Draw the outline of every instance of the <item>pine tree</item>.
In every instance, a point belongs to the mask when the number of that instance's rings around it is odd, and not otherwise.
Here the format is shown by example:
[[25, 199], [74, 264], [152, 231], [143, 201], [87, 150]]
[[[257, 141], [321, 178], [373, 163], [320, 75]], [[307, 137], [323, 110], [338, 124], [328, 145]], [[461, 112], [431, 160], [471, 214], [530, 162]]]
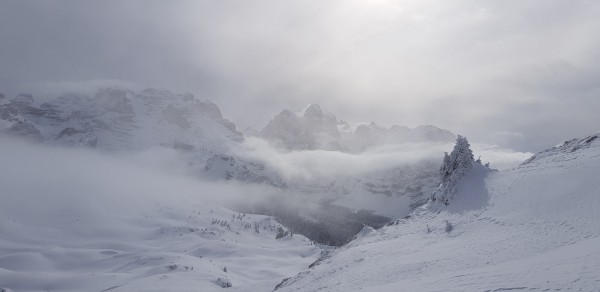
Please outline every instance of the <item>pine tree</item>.
[[456, 191], [456, 186], [458, 182], [464, 175], [468, 174], [473, 167], [474, 157], [468, 141], [465, 137], [458, 135], [453, 151], [449, 154], [445, 153], [442, 164], [440, 168], [440, 173], [442, 180], [440, 185], [432, 195], [431, 199], [432, 201], [441, 203], [448, 205], [450, 200]]

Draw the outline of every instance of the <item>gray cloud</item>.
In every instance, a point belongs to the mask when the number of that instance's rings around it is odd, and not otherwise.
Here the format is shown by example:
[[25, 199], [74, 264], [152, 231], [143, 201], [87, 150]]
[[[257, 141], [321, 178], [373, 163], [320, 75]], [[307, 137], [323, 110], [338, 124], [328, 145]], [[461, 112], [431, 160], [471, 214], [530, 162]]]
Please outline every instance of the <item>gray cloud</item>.
[[[97, 79], [112, 79], [190, 92], [213, 100], [223, 107], [223, 111], [239, 124], [260, 127], [275, 113], [284, 108], [299, 108], [311, 102], [319, 103], [343, 119], [405, 125], [434, 124], [468, 136], [474, 141], [497, 143], [523, 151], [536, 151], [574, 136], [582, 136], [599, 129], [600, 87], [600, 3], [593, 1], [442, 1], [388, 1], [384, 0], [318, 1], [263, 1], [4, 1], [0, 3], [0, 65], [0, 92], [13, 93], [33, 84], [52, 82], [56, 83]], [[500, 139], [497, 133], [520, 133], [524, 135], [505, 135]]]

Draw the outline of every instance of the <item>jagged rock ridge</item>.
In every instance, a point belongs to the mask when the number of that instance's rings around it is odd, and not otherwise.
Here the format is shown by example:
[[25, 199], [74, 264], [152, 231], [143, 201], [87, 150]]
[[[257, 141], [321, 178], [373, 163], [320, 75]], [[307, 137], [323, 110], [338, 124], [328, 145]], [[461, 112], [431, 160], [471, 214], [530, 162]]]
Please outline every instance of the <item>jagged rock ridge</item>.
[[373, 147], [392, 144], [427, 142], [452, 142], [457, 137], [452, 132], [429, 125], [419, 126], [413, 129], [404, 126], [394, 125], [389, 128], [381, 127], [374, 123], [366, 124], [360, 124], [355, 127], [344, 121], [338, 120], [334, 114], [325, 111], [318, 105], [312, 104], [303, 110], [296, 112], [289, 110], [284, 110], [273, 118], [258, 134], [275, 145], [290, 150], [331, 150], [349, 152], [361, 152]]

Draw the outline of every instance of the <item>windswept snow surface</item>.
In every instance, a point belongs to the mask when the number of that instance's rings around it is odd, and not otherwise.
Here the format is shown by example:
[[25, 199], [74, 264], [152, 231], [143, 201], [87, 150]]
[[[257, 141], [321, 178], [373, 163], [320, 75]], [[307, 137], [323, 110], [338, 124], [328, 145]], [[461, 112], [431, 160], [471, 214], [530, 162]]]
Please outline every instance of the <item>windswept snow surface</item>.
[[409, 218], [379, 230], [364, 230], [355, 241], [320, 260], [318, 264], [287, 281], [278, 291], [550, 291], [600, 291], [600, 191], [600, 143], [595, 141], [576, 151], [554, 151], [552, 156], [543, 156], [517, 168], [486, 174], [476, 170], [462, 181], [454, 200], [439, 212], [433, 212], [431, 206], [421, 207]]
[[[115, 158], [81, 149], [66, 149], [35, 146], [0, 139], [0, 276], [0, 287], [20, 291], [223, 291], [221, 286], [231, 282], [233, 291], [269, 291], [284, 278], [294, 275], [316, 260], [321, 250], [299, 234], [275, 240], [279, 224], [270, 217], [237, 213], [219, 206], [238, 195], [248, 197], [269, 191], [267, 187], [240, 186], [207, 183], [168, 174], [155, 168], [151, 162], [137, 163], [135, 158]], [[152, 155], [143, 155], [144, 160], [151, 159]]]

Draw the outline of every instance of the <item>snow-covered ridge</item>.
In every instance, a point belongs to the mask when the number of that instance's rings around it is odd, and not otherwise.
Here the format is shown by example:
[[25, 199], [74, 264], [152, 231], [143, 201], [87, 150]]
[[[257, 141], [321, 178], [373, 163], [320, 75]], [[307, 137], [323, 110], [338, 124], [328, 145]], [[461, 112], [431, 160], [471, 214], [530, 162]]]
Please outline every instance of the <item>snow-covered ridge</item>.
[[449, 205], [442, 208], [431, 208], [427, 205], [418, 209], [410, 216], [380, 230], [367, 232], [348, 245], [324, 257], [318, 264], [283, 283], [277, 291], [498, 291], [517, 290], [540, 291], [596, 291], [599, 286], [600, 272], [600, 219], [600, 149], [593, 135], [583, 139], [572, 140], [563, 147], [554, 148], [551, 155], [544, 156], [512, 169], [496, 172], [483, 171], [473, 168], [457, 182], [454, 195]]
[[600, 133], [597, 133], [581, 139], [574, 139], [567, 141], [560, 145], [544, 151], [538, 153], [521, 164], [524, 165], [528, 164], [552, 157], [560, 154], [577, 152], [588, 148], [593, 147], [597, 148], [600, 147]]

